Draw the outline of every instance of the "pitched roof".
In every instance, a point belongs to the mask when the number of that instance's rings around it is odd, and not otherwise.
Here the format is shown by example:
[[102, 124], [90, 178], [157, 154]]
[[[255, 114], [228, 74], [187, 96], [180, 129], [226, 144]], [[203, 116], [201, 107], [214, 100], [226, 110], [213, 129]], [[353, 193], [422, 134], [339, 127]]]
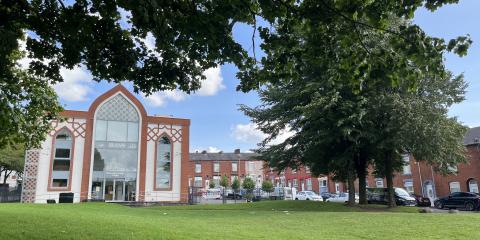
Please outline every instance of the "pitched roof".
[[466, 145], [479, 144], [480, 142], [480, 127], [476, 127], [474, 128], [470, 128], [467, 132], [464, 137], [464, 144]]
[[249, 160], [257, 160], [253, 158], [259, 154], [254, 153], [190, 153], [190, 160], [193, 161], [228, 161]]

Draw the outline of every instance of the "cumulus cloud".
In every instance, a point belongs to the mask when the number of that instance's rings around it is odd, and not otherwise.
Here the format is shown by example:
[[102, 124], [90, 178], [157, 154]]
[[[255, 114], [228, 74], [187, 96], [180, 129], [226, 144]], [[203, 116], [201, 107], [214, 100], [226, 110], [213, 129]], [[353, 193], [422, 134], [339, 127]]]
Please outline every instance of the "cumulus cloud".
[[[223, 79], [220, 66], [219, 67], [211, 68], [205, 71], [206, 79], [202, 83], [201, 88], [193, 95], [200, 96], [213, 96], [217, 94], [221, 90], [225, 88], [223, 84]], [[188, 95], [180, 90], [169, 90], [167, 91], [157, 92], [147, 96], [143, 93], [142, 96], [150, 105], [157, 107], [165, 106], [168, 101], [180, 102], [187, 99]]]
[[199, 153], [205, 150], [206, 151], [209, 153], [219, 153], [221, 150], [222, 152], [222, 150], [218, 148], [213, 146], [209, 146], [209, 147], [205, 149], [206, 148], [199, 148], [201, 149], [197, 148], [196, 147], [195, 152], [199, 152]]
[[[232, 135], [236, 141], [247, 143], [257, 143], [262, 141], [268, 136], [262, 132], [258, 129], [257, 125], [253, 123], [249, 123], [247, 124], [238, 124], [233, 127]], [[294, 135], [294, 132], [288, 128], [280, 132], [280, 133], [276, 138], [268, 143], [274, 145], [279, 144], [283, 142], [288, 138]]]
[[165, 106], [166, 102], [170, 100], [176, 102], [183, 101], [186, 97], [187, 95], [183, 92], [179, 90], [167, 90], [169, 91], [157, 92], [147, 96], [143, 93], [142, 96], [150, 105], [157, 107]]
[[220, 90], [225, 89], [225, 85], [223, 83], [223, 79], [221, 71], [221, 69], [218, 65], [218, 67], [207, 69], [204, 73], [206, 77], [206, 79], [200, 84], [202, 84], [200, 89], [195, 93], [199, 95], [200, 96], [212, 96], [217, 94]]
[[82, 67], [76, 67], [72, 69], [61, 68], [60, 73], [64, 80], [63, 82], [53, 85], [54, 88], [58, 96], [65, 101], [74, 102], [84, 101], [88, 100], [88, 95], [91, 91], [91, 89], [88, 85], [92, 80], [92, 76], [86, 68]]

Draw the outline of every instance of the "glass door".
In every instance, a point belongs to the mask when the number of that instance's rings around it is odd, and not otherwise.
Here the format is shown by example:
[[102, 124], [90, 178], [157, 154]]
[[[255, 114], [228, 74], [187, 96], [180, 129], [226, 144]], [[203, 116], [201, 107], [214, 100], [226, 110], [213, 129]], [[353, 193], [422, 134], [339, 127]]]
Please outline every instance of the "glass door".
[[107, 179], [105, 180], [104, 195], [104, 200], [107, 201], [112, 201], [114, 198], [114, 180], [112, 179]]
[[125, 201], [125, 181], [122, 179], [115, 179], [114, 182], [115, 187], [113, 188], [115, 189], [114, 194], [114, 200], [117, 201]]

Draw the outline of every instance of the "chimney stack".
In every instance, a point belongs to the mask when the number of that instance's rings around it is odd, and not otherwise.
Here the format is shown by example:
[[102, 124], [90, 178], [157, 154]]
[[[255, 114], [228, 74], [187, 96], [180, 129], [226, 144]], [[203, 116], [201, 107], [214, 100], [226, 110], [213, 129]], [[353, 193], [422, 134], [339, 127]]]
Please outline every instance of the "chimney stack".
[[240, 149], [235, 149], [234, 152], [236, 154], [240, 154]]
[[205, 154], [208, 152], [205, 150], [204, 150], [200, 153]]

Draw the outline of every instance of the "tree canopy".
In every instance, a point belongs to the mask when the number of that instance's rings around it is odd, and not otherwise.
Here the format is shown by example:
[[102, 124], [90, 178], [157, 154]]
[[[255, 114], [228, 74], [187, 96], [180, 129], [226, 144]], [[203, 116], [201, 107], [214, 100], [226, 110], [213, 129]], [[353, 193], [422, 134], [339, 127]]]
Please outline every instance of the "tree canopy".
[[0, 150], [0, 175], [3, 175], [3, 179], [1, 179], [2, 183], [5, 184], [7, 178], [12, 174], [10, 173], [16, 172], [20, 174], [23, 172], [24, 164], [24, 160], [25, 148], [23, 144], [17, 144], [13, 145], [9, 144]]

